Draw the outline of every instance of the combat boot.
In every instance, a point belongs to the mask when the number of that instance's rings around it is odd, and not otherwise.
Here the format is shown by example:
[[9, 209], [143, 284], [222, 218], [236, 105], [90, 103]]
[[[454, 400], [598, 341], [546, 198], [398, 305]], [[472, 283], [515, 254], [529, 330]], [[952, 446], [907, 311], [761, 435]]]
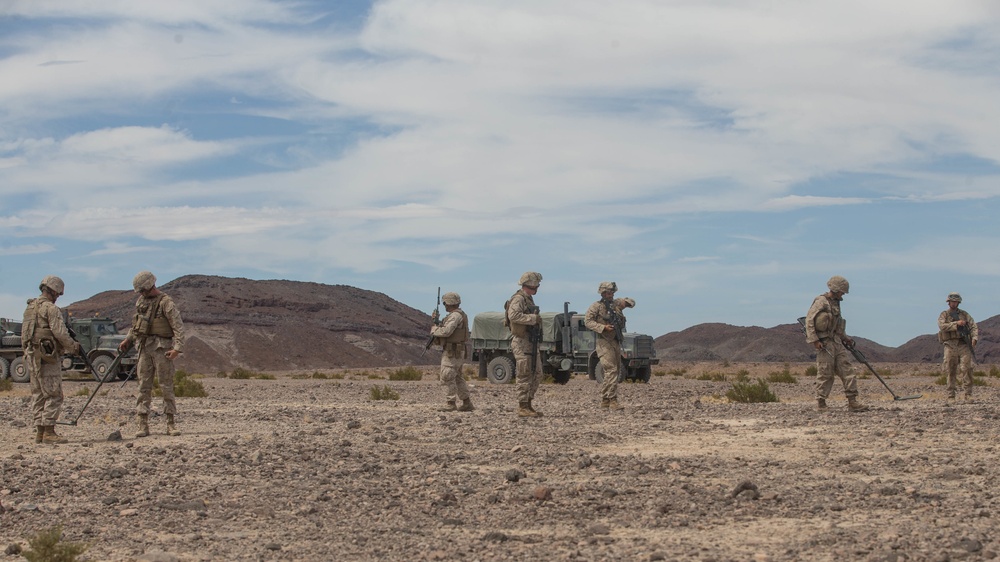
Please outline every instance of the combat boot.
[[538, 417], [538, 413], [531, 409], [529, 402], [519, 402], [518, 416], [523, 417]]
[[458, 411], [463, 412], [469, 412], [475, 410], [470, 398], [465, 398], [462, 403], [457, 409]]
[[42, 441], [44, 443], [56, 444], [67, 443], [68, 441], [64, 438], [55, 433], [54, 426], [44, 426], [44, 430]]
[[173, 414], [166, 414], [167, 422], [167, 428], [166, 435], [180, 435], [180, 432], [176, 428]]
[[817, 408], [820, 410], [826, 410], [828, 407], [825, 399], [823, 398], [818, 398], [817, 401]]
[[529, 399], [527, 403], [527, 408], [533, 413], [535, 417], [542, 417], [542, 413], [535, 410], [532, 405], [532, 400]]
[[148, 422], [148, 414], [139, 414], [138, 419], [139, 428], [136, 434], [136, 438], [145, 437], [150, 435], [149, 427]]
[[623, 406], [618, 403], [616, 398], [611, 398], [608, 405], [609, 410], [614, 411], [624, 410], [624, 406]]
[[443, 412], [448, 412], [455, 411], [456, 409], [456, 405], [454, 401], [447, 401], [444, 406], [443, 406], [437, 410]]
[[848, 407], [850, 411], [859, 412], [868, 411], [869, 407], [858, 402], [857, 399], [852, 397], [848, 399]]
[[38, 425], [36, 428], [35, 440], [33, 441], [37, 444], [43, 442], [44, 430], [44, 426]]

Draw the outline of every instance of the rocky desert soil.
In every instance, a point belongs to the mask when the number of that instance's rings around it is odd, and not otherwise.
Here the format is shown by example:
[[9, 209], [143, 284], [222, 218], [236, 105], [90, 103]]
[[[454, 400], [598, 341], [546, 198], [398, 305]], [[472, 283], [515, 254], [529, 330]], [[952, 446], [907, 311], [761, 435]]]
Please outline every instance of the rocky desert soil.
[[[898, 395], [923, 394], [918, 400], [894, 401], [875, 378], [860, 380], [862, 398], [873, 410], [851, 414], [836, 387], [829, 411], [816, 411], [804, 363], [790, 365], [798, 384], [770, 384], [780, 403], [730, 404], [724, 397], [732, 382], [695, 379], [702, 372], [734, 374], [746, 367], [754, 377], [783, 369], [781, 365], [684, 365], [663, 365], [650, 384], [622, 384], [623, 413], [599, 410], [596, 383], [577, 376], [566, 385], [543, 384], [536, 401], [542, 419], [516, 418], [514, 388], [472, 380], [473, 413], [440, 413], [443, 390], [431, 365], [421, 381], [387, 381], [386, 370], [326, 372], [344, 379], [322, 379], [281, 372], [274, 380], [201, 378], [209, 397], [178, 399], [181, 436], [165, 436], [163, 416], [152, 418], [154, 436], [134, 440], [134, 422], [121, 428], [122, 440], [107, 440], [129, 418], [136, 384], [107, 383], [75, 427], [59, 426], [67, 445], [34, 445], [25, 384], [0, 394], [0, 503], [0, 560], [14, 560], [36, 532], [61, 523], [65, 540], [89, 545], [81, 560], [203, 561], [208, 560], [621, 560], [780, 561], [803, 560], [979, 560], [996, 558], [999, 467], [996, 458], [1000, 405], [997, 379], [987, 378], [971, 401], [948, 399], [926, 367], [893, 366], [889, 383]], [[74, 393], [96, 382], [65, 382], [66, 418], [72, 419], [86, 398]], [[371, 400], [371, 388], [387, 386], [399, 393], [400, 400]]]

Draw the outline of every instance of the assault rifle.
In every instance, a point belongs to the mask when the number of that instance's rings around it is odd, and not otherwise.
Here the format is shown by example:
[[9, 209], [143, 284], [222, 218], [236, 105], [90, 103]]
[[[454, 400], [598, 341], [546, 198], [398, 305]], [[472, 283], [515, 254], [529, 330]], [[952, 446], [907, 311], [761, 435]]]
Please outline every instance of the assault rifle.
[[[437, 303], [434, 311], [432, 315], [432, 321], [435, 326], [440, 325], [439, 312], [441, 301], [441, 289], [442, 288], [438, 287], [437, 294]], [[430, 349], [434, 341], [435, 336], [430, 336], [427, 342], [423, 351], [420, 356], [422, 357], [426, 351]]]
[[[962, 342], [967, 344], [970, 348], [974, 363], [978, 363], [975, 353], [971, 335], [971, 331], [967, 322], [966, 324], [958, 327], [958, 333]], [[961, 318], [956, 308], [950, 312], [951, 319], [956, 322], [962, 319]]]
[[[528, 337], [531, 344], [530, 367], [531, 374], [537, 374], [537, 359], [539, 343], [542, 337], [542, 332], [541, 319], [539, 315], [538, 319], [538, 323], [528, 327]], [[540, 311], [539, 307], [536, 306], [529, 309], [529, 313], [538, 315]]]
[[613, 327], [615, 331], [615, 340], [620, 344], [624, 342], [624, 337], [622, 325], [623, 316], [619, 313], [618, 309], [614, 306], [614, 301], [603, 300], [605, 306], [610, 318]]

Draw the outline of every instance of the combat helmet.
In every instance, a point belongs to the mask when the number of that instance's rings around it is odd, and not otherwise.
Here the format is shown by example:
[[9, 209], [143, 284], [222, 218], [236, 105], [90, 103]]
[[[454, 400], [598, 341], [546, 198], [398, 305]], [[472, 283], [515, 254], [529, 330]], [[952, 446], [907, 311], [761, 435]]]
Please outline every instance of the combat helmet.
[[958, 303], [962, 303], [962, 298], [960, 294], [956, 292], [952, 292], [951, 294], [950, 292], [947, 298], [947, 301], [953, 301]]
[[636, 304], [635, 300], [629, 297], [624, 297], [626, 298], [621, 299], [624, 307], [633, 308], [634, 308]]
[[604, 292], [609, 291], [613, 293], [617, 291], [617, 286], [615, 282], [611, 281], [600, 282], [598, 290], [599, 294], [603, 294]]
[[830, 291], [846, 294], [849, 292], [849, 283], [846, 278], [838, 275], [834, 275], [828, 280], [827, 285]]
[[447, 292], [442, 297], [442, 302], [447, 305], [461, 305], [461, 298], [459, 294], [455, 292]]
[[155, 286], [156, 278], [154, 274], [149, 271], [139, 271], [133, 279], [133, 285], [135, 293], [140, 293], [143, 291], [151, 289]]
[[39, 287], [40, 291], [47, 288], [59, 296], [64, 295], [64, 282], [60, 277], [52, 275], [46, 275], [41, 281]]
[[522, 274], [519, 281], [519, 285], [523, 286], [526, 285], [532, 287], [537, 287], [542, 280], [542, 275], [537, 272], [529, 271]]

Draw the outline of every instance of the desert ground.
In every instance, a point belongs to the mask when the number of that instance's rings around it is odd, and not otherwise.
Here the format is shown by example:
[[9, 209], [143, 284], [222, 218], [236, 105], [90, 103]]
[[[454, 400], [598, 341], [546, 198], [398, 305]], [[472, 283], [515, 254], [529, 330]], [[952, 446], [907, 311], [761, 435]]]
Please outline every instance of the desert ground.
[[[837, 382], [827, 411], [816, 411], [807, 364], [692, 364], [661, 365], [649, 384], [623, 383], [619, 392], [624, 412], [600, 411], [596, 383], [578, 376], [565, 385], [543, 384], [534, 403], [544, 418], [518, 419], [514, 388], [471, 379], [474, 413], [437, 412], [444, 399], [434, 366], [426, 366], [421, 381], [387, 381], [388, 369], [274, 374], [274, 379], [199, 378], [208, 397], [178, 399], [180, 436], [166, 436], [163, 416], [151, 417], [152, 436], [135, 440], [131, 415], [136, 383], [106, 383], [76, 426], [58, 426], [69, 444], [37, 445], [32, 442], [27, 384], [0, 394], [0, 560], [15, 560], [39, 531], [62, 524], [64, 541], [88, 545], [80, 560], [202, 561], [207, 560], [622, 560], [777, 561], [808, 560], [946, 561], [994, 559], [1000, 550], [997, 443], [1000, 426], [1000, 379], [987, 377], [971, 399], [948, 400], [933, 374], [938, 365], [880, 365], [896, 395], [922, 394], [922, 399], [895, 401], [874, 376], [859, 380], [861, 398], [872, 410], [850, 413]], [[743, 369], [753, 378], [788, 369], [799, 382], [768, 384], [780, 403], [731, 403], [725, 397], [732, 378]], [[64, 419], [74, 419], [95, 381], [66, 381]], [[372, 400], [372, 387], [397, 391], [399, 400]], [[120, 429], [123, 440], [109, 440]]]

